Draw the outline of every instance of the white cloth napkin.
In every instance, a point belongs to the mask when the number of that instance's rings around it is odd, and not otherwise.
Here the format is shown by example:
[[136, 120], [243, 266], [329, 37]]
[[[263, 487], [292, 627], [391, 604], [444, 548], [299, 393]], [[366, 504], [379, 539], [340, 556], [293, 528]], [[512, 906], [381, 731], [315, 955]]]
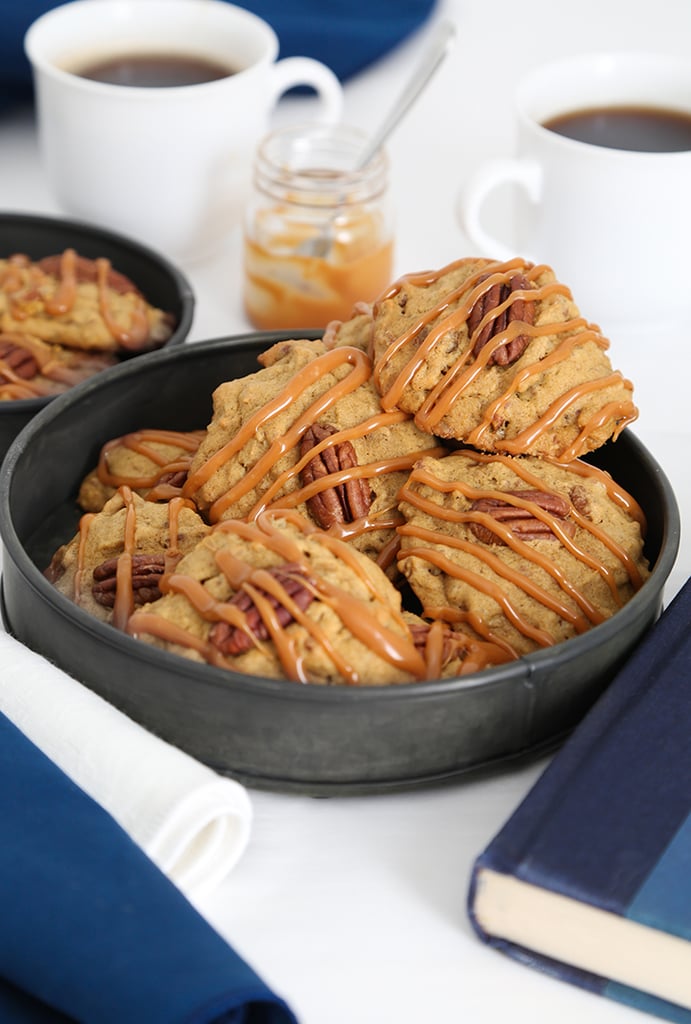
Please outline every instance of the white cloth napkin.
[[4, 632], [0, 631], [0, 711], [121, 825], [130, 836], [193, 902], [206, 895], [225, 878], [245, 850], [251, 830], [252, 806], [246, 790], [238, 782], [220, 776], [190, 756], [148, 732], [79, 682]]

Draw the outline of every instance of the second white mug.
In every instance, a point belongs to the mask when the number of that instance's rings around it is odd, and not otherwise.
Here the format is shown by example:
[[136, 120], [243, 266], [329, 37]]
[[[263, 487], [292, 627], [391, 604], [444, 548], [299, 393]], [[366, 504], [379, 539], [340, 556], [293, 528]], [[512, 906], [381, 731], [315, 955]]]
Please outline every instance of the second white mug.
[[[277, 60], [278, 39], [268, 23], [242, 8], [217, 0], [76, 0], [48, 12], [32, 24], [25, 38], [25, 50], [33, 66], [40, 142], [46, 173], [58, 201], [67, 213], [134, 236], [175, 259], [191, 260], [210, 254], [230, 229], [240, 223], [250, 181], [252, 156], [280, 96], [295, 85], [309, 85], [320, 95], [319, 118], [335, 122], [341, 115], [343, 93], [337, 77], [319, 61], [298, 57]], [[125, 54], [181, 56], [215, 62], [229, 69], [227, 75], [204, 83], [158, 87], [113, 84], [84, 77], [83, 68]]]
[[[570, 288], [584, 316], [599, 323], [607, 333], [619, 326], [666, 324], [687, 317], [691, 311], [691, 197], [691, 148], [669, 153], [616, 148], [567, 138], [544, 125], [550, 119], [573, 112], [611, 108], [663, 111], [679, 115], [691, 131], [691, 63], [659, 54], [621, 53], [583, 55], [560, 60], [528, 73], [516, 92], [517, 156], [483, 163], [465, 184], [460, 194], [458, 212], [462, 227], [480, 255], [503, 259], [518, 255], [552, 265], [559, 279]], [[514, 224], [496, 238], [485, 228], [487, 208], [499, 186], [514, 185]]]

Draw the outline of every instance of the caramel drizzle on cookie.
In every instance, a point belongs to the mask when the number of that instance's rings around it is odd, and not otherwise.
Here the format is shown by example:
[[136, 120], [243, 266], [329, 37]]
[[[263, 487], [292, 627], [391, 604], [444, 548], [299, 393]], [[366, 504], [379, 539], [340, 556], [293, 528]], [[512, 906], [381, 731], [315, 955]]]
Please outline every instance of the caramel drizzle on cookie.
[[[534, 281], [547, 269], [543, 264], [535, 266], [519, 258], [510, 261], [484, 266], [443, 297], [418, 319], [416, 323], [392, 342], [374, 367], [374, 379], [382, 395], [382, 408], [393, 409], [434, 348], [442, 342], [446, 334], [465, 325], [475, 304], [497, 284], [508, 284], [518, 270], [531, 287], [512, 290], [508, 298], [484, 316], [470, 333], [468, 346], [428, 395], [415, 415], [415, 422], [422, 429], [433, 434], [452, 405], [488, 367], [496, 351], [521, 336], [535, 337], [558, 334], [561, 341], [547, 358], [509, 375], [508, 389], [484, 411], [483, 418], [466, 441], [479, 447], [507, 400], [532, 378], [540, 375], [546, 368], [568, 358], [575, 346], [594, 341], [604, 351], [610, 344], [596, 327], [580, 317], [560, 323], [532, 324], [519, 319], [510, 322], [475, 353], [476, 343], [486, 326], [515, 302], [536, 302], [558, 292], [571, 298], [569, 290], [558, 282], [537, 286]], [[532, 427], [515, 438], [501, 441], [501, 449], [513, 454], [526, 454], [537, 438], [551, 428], [564, 413], [590, 391], [623, 385], [630, 393], [632, 386], [617, 370], [599, 380], [578, 385], [554, 402]], [[564, 462], [577, 457], [587, 450], [586, 439], [599, 424], [613, 418], [616, 424], [614, 438], [638, 415], [632, 401], [620, 400], [611, 403], [584, 426], [578, 437], [560, 457]], [[375, 307], [397, 295], [406, 282], [420, 288], [429, 287], [464, 261], [457, 261], [439, 270], [401, 277], [378, 299]], [[386, 390], [382, 384], [382, 373], [391, 360], [411, 341], [414, 352]]]
[[[413, 524], [398, 527], [399, 534], [420, 541], [419, 546], [406, 549], [404, 557], [417, 557], [451, 577], [461, 580], [493, 599], [514, 628], [541, 647], [551, 646], [555, 640], [548, 631], [532, 624], [516, 608], [498, 584], [483, 574], [460, 566], [442, 553], [440, 545], [470, 554], [502, 580], [509, 582], [573, 627], [575, 633], [583, 633], [606, 617], [555, 563], [546, 551], [522, 540], [506, 525], [473, 508], [462, 511], [449, 508], [423, 496], [414, 488], [415, 484], [426, 486], [439, 494], [458, 492], [474, 503], [482, 499], [496, 500], [525, 510], [534, 518], [542, 522], [575, 559], [600, 576], [607, 585], [616, 605], [622, 605], [615, 571], [582, 547], [564, 526], [564, 522], [532, 500], [521, 498], [520, 493], [473, 487], [461, 480], [443, 481], [426, 468], [417, 467], [400, 493], [402, 499], [428, 515], [445, 522], [463, 524], [479, 523], [492, 532], [508, 547], [550, 576], [571, 603], [566, 602], [499, 558], [487, 547], [471, 539], [451, 536]], [[638, 590], [644, 581], [634, 559], [602, 528], [584, 516], [572, 504], [569, 518], [608, 549], [626, 572], [634, 590]], [[628, 512], [644, 529], [645, 523], [642, 511], [633, 498], [616, 485], [608, 473], [585, 463], [575, 463], [568, 468], [581, 476], [595, 478], [603, 485], [611, 501]], [[462, 456], [478, 463], [504, 463], [527, 485], [525, 490], [542, 491], [545, 483], [521, 461], [507, 456], [464, 451]], [[469, 622], [480, 635], [499, 642], [487, 623], [458, 609], [446, 608], [425, 608], [425, 616], [452, 622]]]
[[[143, 429], [115, 438], [105, 443], [101, 449], [96, 470], [99, 481], [104, 485], [118, 488], [125, 485], [137, 490], [146, 490], [160, 486], [162, 477], [188, 471], [191, 459], [205, 435], [204, 431], [183, 432], [160, 429]], [[133, 476], [114, 472], [111, 467], [111, 461], [114, 451], [124, 448], [145, 457], [154, 467], [150, 473]], [[170, 455], [155, 449], [154, 445], [168, 446], [183, 450], [180, 454]], [[156, 500], [157, 497], [149, 493], [149, 500]]]
[[[308, 388], [328, 374], [345, 365], [352, 367], [345, 377], [329, 388], [313, 402], [244, 474], [242, 478], [214, 502], [209, 509], [209, 522], [218, 522], [229, 508], [248, 494], [265, 479], [267, 473], [285, 453], [297, 447], [304, 433], [346, 395], [353, 392], [371, 377], [371, 359], [359, 349], [344, 346], [325, 353], [303, 367], [277, 395], [254, 413], [229, 441], [191, 474], [183, 488], [183, 495], [191, 496], [246, 445], [255, 432], [297, 401]], [[382, 412], [351, 428], [340, 430], [314, 447], [267, 488], [246, 518], [255, 519], [269, 507], [293, 508], [323, 490], [356, 478], [367, 479], [373, 476], [409, 469], [423, 454], [440, 456], [445, 450], [439, 445], [403, 456], [355, 467], [325, 476], [320, 480], [279, 497], [280, 490], [298, 475], [308, 462], [327, 447], [364, 436], [389, 425], [408, 420], [407, 414], [391, 410]], [[393, 527], [401, 520], [393, 509], [346, 524], [335, 524], [331, 532], [351, 537], [366, 531]]]
[[[139, 350], [146, 344], [150, 331], [146, 300], [133, 291], [134, 303], [128, 324], [120, 323], [113, 313], [109, 280], [112, 270], [112, 263], [102, 256], [95, 260], [99, 311], [107, 329], [113, 338], [124, 349]], [[16, 289], [16, 276], [20, 268], [29, 271], [29, 288], [21, 295], [22, 303], [34, 296], [42, 301], [44, 310], [48, 315], [58, 317], [66, 315], [74, 306], [77, 298], [80, 276], [78, 256], [74, 249], [68, 247], [60, 255], [57, 274], [57, 286], [52, 295], [44, 295], [40, 285], [43, 276], [37, 267], [33, 276], [31, 266], [17, 261], [14, 268], [15, 278], [9, 273], [7, 277], [10, 287]], [[26, 318], [27, 313], [20, 306], [12, 312], [16, 319]], [[36, 285], [31, 285], [32, 276]]]
[[[324, 577], [316, 577], [309, 560], [296, 540], [274, 525], [273, 516], [287, 518], [342, 560], [360, 579], [375, 602], [384, 603], [375, 586], [351, 549], [290, 511], [262, 514], [256, 521], [228, 520], [217, 525], [216, 530], [235, 535], [271, 552], [286, 564], [297, 567], [301, 581], [317, 600], [331, 607], [354, 637], [393, 667], [419, 680], [427, 678], [428, 668], [400, 614], [386, 604], [387, 613], [399, 624], [400, 632], [384, 625], [366, 604]], [[289, 632], [281, 624], [272, 603], [262, 599], [257, 590], [270, 593], [325, 652], [345, 683], [356, 686], [363, 683], [358, 671], [334, 645], [317, 618], [307, 615], [286, 592], [279, 580], [226, 549], [215, 553], [215, 562], [233, 591], [247, 588], [262, 619], [287, 677], [293, 681], [308, 682], [305, 669]], [[249, 627], [245, 612], [228, 601], [217, 601], [201, 582], [174, 571], [161, 582], [161, 592], [183, 595], [201, 617], [209, 623], [226, 622], [247, 632], [253, 644], [262, 645]], [[126, 630], [135, 637], [144, 633], [194, 650], [210, 664], [226, 668], [233, 664], [209, 640], [197, 637], [146, 608], [134, 611]]]
[[24, 399], [43, 396], [47, 392], [46, 383], [36, 379], [39, 374], [49, 373], [55, 361], [51, 352], [42, 347], [36, 338], [16, 332], [1, 332], [0, 337], [0, 351], [19, 349], [24, 350], [32, 359], [36, 372], [33, 376], [26, 377], [18, 374], [6, 357], [0, 355], [0, 394], [6, 398]]
[[[289, 483], [299, 477], [306, 465], [328, 447], [366, 436], [384, 427], [410, 419], [407, 414], [396, 411], [375, 415], [352, 427], [338, 430], [315, 445], [292, 466], [279, 475], [261, 496], [246, 518], [254, 519], [267, 509], [294, 509], [322, 491], [345, 484], [352, 479], [367, 480], [377, 476], [409, 471], [419, 459], [426, 456], [439, 457], [447, 453], [445, 448], [438, 446], [418, 450], [396, 457], [360, 465], [328, 474], [306, 485], [296, 487], [287, 493], [280, 493]], [[344, 523], [335, 522], [324, 531], [346, 541], [374, 531], [394, 529], [403, 520], [395, 504]], [[383, 550], [376, 561], [384, 568], [393, 562], [398, 541], [393, 537], [393, 548]]]
[[[123, 631], [134, 608], [132, 559], [137, 547], [137, 511], [132, 490], [126, 486], [121, 486], [118, 491], [124, 503], [125, 516], [122, 537], [122, 551], [117, 557], [115, 598], [112, 615], [112, 626]], [[86, 567], [87, 548], [91, 526], [97, 513], [86, 513], [79, 520], [77, 563], [73, 586], [73, 600], [80, 605], [87, 572]], [[177, 497], [168, 501], [168, 547], [164, 550], [165, 562], [164, 572], [170, 572], [181, 556], [179, 545], [180, 524], [179, 520], [181, 509], [187, 505], [183, 499]], [[89, 577], [88, 586], [93, 581]]]
[[135, 295], [135, 305], [131, 311], [129, 325], [124, 325], [117, 320], [113, 314], [108, 283], [108, 278], [111, 271], [110, 261], [104, 258], [96, 259], [99, 309], [105, 324], [110, 333], [123, 349], [136, 351], [145, 346], [149, 337], [150, 329], [146, 302], [140, 295]]

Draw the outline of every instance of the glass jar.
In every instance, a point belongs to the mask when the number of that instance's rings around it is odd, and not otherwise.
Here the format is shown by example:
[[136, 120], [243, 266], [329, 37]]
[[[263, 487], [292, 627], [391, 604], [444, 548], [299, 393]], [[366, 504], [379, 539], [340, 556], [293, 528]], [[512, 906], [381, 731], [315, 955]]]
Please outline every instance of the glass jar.
[[333, 319], [349, 319], [357, 302], [372, 302], [391, 282], [393, 258], [392, 226], [388, 187], [388, 160], [382, 150], [362, 170], [353, 170], [368, 140], [360, 131], [342, 126], [311, 125], [282, 129], [266, 137], [258, 148], [254, 168], [253, 195], [246, 214], [244, 249], [244, 303], [249, 320], [259, 329], [323, 328]]

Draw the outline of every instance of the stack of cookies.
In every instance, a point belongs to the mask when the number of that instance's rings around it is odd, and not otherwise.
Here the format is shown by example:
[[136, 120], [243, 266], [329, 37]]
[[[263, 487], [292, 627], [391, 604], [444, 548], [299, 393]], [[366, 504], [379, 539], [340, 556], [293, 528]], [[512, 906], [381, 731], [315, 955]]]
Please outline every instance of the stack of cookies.
[[174, 329], [174, 320], [171, 314], [151, 306], [133, 282], [113, 268], [106, 258], [92, 259], [80, 256], [72, 249], [35, 261], [23, 254], [15, 254], [0, 260], [0, 401], [52, 396], [117, 363], [122, 356], [159, 347], [169, 339]]
[[244, 673], [320, 684], [385, 685], [453, 677], [496, 665], [577, 636], [616, 613], [642, 585], [649, 572], [643, 552], [645, 522], [638, 504], [608, 475], [581, 458], [616, 437], [636, 416], [631, 384], [609, 364], [607, 339], [581, 316], [569, 292], [548, 268], [517, 259], [506, 263], [463, 258], [442, 270], [404, 276], [371, 306], [357, 308], [349, 322], [330, 324], [321, 341], [285, 340], [261, 354], [258, 372], [216, 388], [212, 421], [199, 432], [144, 431], [109, 441], [79, 493], [84, 513], [78, 534], [57, 551], [47, 574], [64, 594], [139, 639], [182, 656]]

